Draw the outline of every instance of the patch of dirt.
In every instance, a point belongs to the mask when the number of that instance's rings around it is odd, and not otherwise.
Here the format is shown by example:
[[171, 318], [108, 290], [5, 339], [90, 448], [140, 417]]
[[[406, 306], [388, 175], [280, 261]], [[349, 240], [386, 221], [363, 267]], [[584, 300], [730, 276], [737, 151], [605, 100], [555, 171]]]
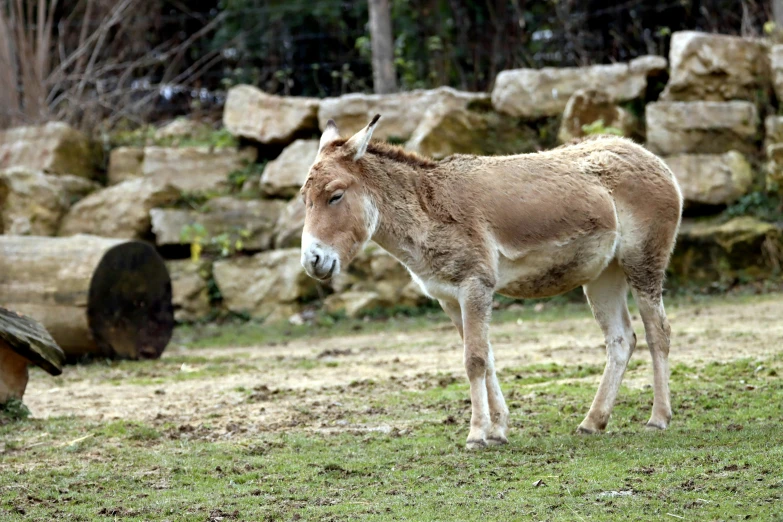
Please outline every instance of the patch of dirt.
[[[107, 420], [118, 419], [180, 425], [167, 436], [198, 436], [206, 424], [212, 437], [232, 438], [264, 431], [292, 429], [377, 431], [404, 430], [405, 426], [353, 426], [341, 420], [345, 415], [340, 399], [346, 395], [371, 396], [378, 386], [413, 389], [445, 385], [464, 378], [461, 343], [455, 330], [437, 325], [422, 331], [356, 335], [315, 341], [311, 339], [249, 348], [189, 349], [170, 347], [162, 357], [191, 356], [209, 359], [235, 357], [245, 368], [240, 372], [145, 384], [104, 379], [99, 370], [68, 366], [60, 378], [50, 378], [41, 372], [34, 373], [24, 400], [35, 417], [72, 415], [92, 419]], [[745, 302], [715, 300], [706, 305], [685, 305], [668, 310], [672, 331], [671, 366], [681, 363], [692, 364], [748, 358], [764, 359], [779, 352], [783, 344], [783, 294], [755, 298]], [[550, 321], [519, 321], [493, 325], [491, 331], [497, 369], [552, 362], [564, 365], [603, 365], [605, 358], [602, 333], [591, 317]], [[651, 383], [651, 368], [640, 319], [633, 317], [639, 343], [634, 359], [646, 361], [639, 369], [629, 372], [623, 384], [642, 387]], [[597, 382], [599, 375], [582, 379]], [[193, 371], [184, 366], [175, 371]]]

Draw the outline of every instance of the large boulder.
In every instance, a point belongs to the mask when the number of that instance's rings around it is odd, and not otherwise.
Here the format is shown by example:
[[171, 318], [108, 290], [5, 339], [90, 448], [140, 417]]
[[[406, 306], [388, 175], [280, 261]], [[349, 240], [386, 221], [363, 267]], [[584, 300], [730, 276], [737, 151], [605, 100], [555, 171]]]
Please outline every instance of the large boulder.
[[108, 172], [108, 183], [112, 185], [131, 179], [144, 177], [168, 183], [183, 191], [213, 191], [222, 189], [228, 186], [228, 178], [231, 173], [245, 168], [256, 159], [257, 151], [253, 148], [236, 149], [228, 147], [224, 148], [215, 148], [203, 146], [195, 147], [168, 147], [150, 146], [145, 148], [129, 147], [120, 147], [111, 151]]
[[178, 117], [156, 130], [154, 134], [155, 140], [159, 141], [176, 140], [188, 138], [192, 138], [209, 134], [213, 130], [210, 126], [203, 122], [198, 121], [183, 117]]
[[[332, 297], [329, 306], [332, 311], [338, 311], [341, 303], [352, 306], [353, 311], [345, 310], [350, 314], [363, 312], [370, 308], [390, 308], [400, 306], [417, 306], [427, 300], [418, 286], [413, 282], [407, 269], [391, 255], [374, 243], [370, 243], [351, 264], [348, 270], [333, 278], [332, 287], [338, 296], [350, 291], [349, 298]], [[354, 302], [368, 297], [363, 305], [359, 306]]]
[[172, 287], [172, 303], [174, 307], [174, 317], [177, 322], [190, 322], [199, 320], [208, 316], [211, 310], [207, 280], [210, 275], [210, 266], [206, 261], [195, 262], [188, 260], [174, 260], [165, 262], [170, 275]]
[[765, 167], [766, 173], [766, 183], [768, 190], [775, 190], [783, 192], [783, 143], [775, 143], [767, 145], [766, 150], [767, 162]]
[[343, 136], [348, 137], [365, 127], [377, 113], [383, 117], [373, 134], [376, 139], [387, 139], [406, 140], [411, 137], [429, 108], [437, 104], [460, 108], [464, 108], [471, 103], [488, 99], [486, 94], [462, 92], [449, 87], [442, 87], [434, 90], [417, 90], [394, 94], [350, 94], [339, 97], [322, 99], [318, 113], [319, 127], [324, 130], [329, 119], [334, 120]]
[[100, 150], [91, 143], [84, 134], [63, 123], [51, 122], [41, 126], [30, 126], [14, 128], [0, 132], [0, 168], [19, 166], [52, 174], [67, 174], [92, 179], [96, 173], [96, 168], [100, 161]]
[[218, 190], [227, 186], [229, 173], [245, 168], [256, 159], [257, 151], [253, 148], [247, 148], [239, 150], [232, 148], [192, 147], [145, 147], [141, 170], [144, 177], [167, 183], [183, 191], [201, 191]]
[[154, 208], [150, 212], [152, 231], [155, 235], [155, 241], [158, 246], [189, 244], [196, 239], [188, 235], [187, 230], [197, 225], [202, 226], [206, 235], [202, 240], [208, 242], [213, 241], [221, 236], [230, 243], [232, 251], [240, 242], [241, 250], [250, 251], [266, 250], [271, 249], [276, 223], [286, 203], [281, 201], [259, 200], [244, 200], [226, 196], [210, 200], [200, 211], [179, 209]]
[[265, 194], [275, 197], [284, 197], [288, 198], [296, 196], [304, 183], [308, 174], [309, 170], [316, 158], [319, 146], [318, 140], [297, 140], [287, 147], [283, 151], [277, 158], [266, 165], [260, 180], [260, 188]]
[[446, 100], [439, 100], [426, 110], [419, 124], [406, 144], [406, 149], [438, 160], [454, 154], [500, 155], [532, 152], [544, 148], [539, 130], [517, 118], [498, 113], [492, 109], [488, 100], [476, 101], [469, 104], [455, 104]]
[[213, 268], [214, 278], [223, 297], [224, 306], [235, 313], [245, 313], [257, 318], [265, 318], [271, 321], [289, 318], [301, 308], [301, 301], [315, 297], [318, 283], [307, 275], [300, 263], [300, 249], [282, 249], [257, 254], [251, 257], [241, 257], [216, 261]]
[[295, 97], [284, 97], [267, 94], [255, 87], [247, 85], [240, 85], [229, 89], [224, 109], [223, 118], [224, 127], [233, 135], [253, 140], [265, 144], [286, 144], [298, 137], [306, 137], [317, 132], [318, 128], [317, 120], [319, 101], [313, 98]]
[[660, 99], [671, 101], [717, 101], [746, 100], [754, 103], [764, 101], [766, 96], [759, 100], [759, 94], [764, 95], [770, 91], [770, 64], [767, 45], [762, 40], [690, 31], [683, 31], [672, 34], [669, 59], [671, 69], [669, 81]]
[[656, 56], [643, 56], [626, 63], [580, 67], [505, 70], [497, 75], [491, 97], [495, 110], [515, 116], [532, 119], [559, 115], [563, 112], [570, 97], [579, 89], [600, 90], [606, 92], [609, 101], [614, 103], [627, 101], [643, 97], [646, 91], [648, 78], [666, 69], [666, 59]]
[[741, 216], [724, 223], [713, 220], [683, 221], [674, 253], [669, 268], [673, 280], [687, 283], [708, 284], [731, 284], [740, 280], [765, 280], [779, 271], [783, 258], [783, 231], [779, 225], [763, 222], [748, 216]]
[[752, 103], [744, 101], [732, 101], [730, 102], [661, 102], [651, 103], [646, 106], [647, 146], [652, 152], [663, 155], [671, 155], [683, 153], [721, 153], [731, 149], [745, 153], [755, 152], [758, 135], [759, 120], [756, 108]]
[[783, 116], [771, 115], [765, 119], [765, 150], [767, 161], [765, 165], [766, 182], [768, 190], [774, 190], [783, 191]]
[[58, 235], [69, 236], [81, 233], [113, 238], [132, 239], [146, 238], [150, 232], [150, 209], [173, 203], [180, 197], [180, 191], [167, 183], [158, 180], [141, 178], [129, 180], [91, 194], [70, 208], [61, 223]]
[[301, 244], [301, 240], [305, 218], [305, 206], [302, 198], [295, 198], [288, 202], [281, 212], [275, 227], [273, 247], [277, 249], [284, 248], [298, 248]]
[[586, 136], [585, 127], [601, 122], [604, 128], [614, 130], [617, 134], [629, 137], [639, 132], [639, 125], [637, 119], [627, 110], [612, 102], [608, 94], [604, 91], [579, 89], [575, 92], [568, 101], [564, 111], [558, 136], [558, 140], [562, 143]]
[[376, 292], [368, 291], [346, 291], [344, 292], [330, 295], [324, 301], [324, 307], [327, 312], [334, 314], [342, 312], [349, 318], [355, 318], [366, 314], [371, 311], [382, 307], [379, 296]]
[[60, 221], [70, 206], [83, 197], [99, 188], [98, 184], [84, 178], [68, 175], [48, 175], [42, 172], [23, 167], [13, 167], [0, 171], [0, 233], [11, 235], [25, 235], [48, 236], [56, 235]]
[[772, 80], [775, 93], [779, 104], [783, 103], [783, 44], [782, 44], [772, 46], [770, 53], [770, 64], [772, 75]]
[[765, 145], [783, 143], [783, 116], [774, 115], [766, 116], [765, 123]]
[[140, 147], [118, 147], [110, 151], [107, 176], [108, 184], [113, 185], [125, 181], [143, 176], [142, 164], [144, 159], [144, 148]]
[[715, 205], [732, 203], [748, 192], [754, 181], [753, 171], [751, 165], [741, 153], [733, 151], [722, 154], [681, 154], [664, 158], [666, 163], [676, 176], [686, 203], [708, 204]]

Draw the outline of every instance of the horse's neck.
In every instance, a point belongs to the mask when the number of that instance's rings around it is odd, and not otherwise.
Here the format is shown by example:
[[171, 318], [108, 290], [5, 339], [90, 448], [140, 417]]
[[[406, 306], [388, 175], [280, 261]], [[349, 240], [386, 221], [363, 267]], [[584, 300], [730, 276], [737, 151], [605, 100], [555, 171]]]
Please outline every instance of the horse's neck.
[[378, 226], [372, 238], [375, 242], [412, 270], [421, 256], [421, 248], [428, 229], [429, 218], [422, 208], [416, 193], [418, 176], [425, 175], [409, 167], [405, 171], [381, 180], [379, 184], [373, 187], [375, 203], [379, 213], [379, 221]]

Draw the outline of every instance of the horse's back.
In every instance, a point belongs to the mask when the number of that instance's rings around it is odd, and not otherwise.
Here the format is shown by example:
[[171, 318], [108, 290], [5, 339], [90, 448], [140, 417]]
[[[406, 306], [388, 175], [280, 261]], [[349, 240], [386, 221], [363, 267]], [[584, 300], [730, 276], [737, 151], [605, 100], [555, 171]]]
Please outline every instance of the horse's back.
[[538, 154], [493, 158], [482, 166], [474, 181], [477, 185], [482, 212], [499, 252], [499, 291], [515, 297], [540, 297], [562, 293], [587, 282], [598, 276], [613, 258], [625, 256], [631, 265], [638, 264], [643, 256], [650, 256], [656, 267], [666, 264], [679, 224], [682, 201], [676, 180], [663, 162], [640, 146], [626, 140], [609, 138], [592, 140]]

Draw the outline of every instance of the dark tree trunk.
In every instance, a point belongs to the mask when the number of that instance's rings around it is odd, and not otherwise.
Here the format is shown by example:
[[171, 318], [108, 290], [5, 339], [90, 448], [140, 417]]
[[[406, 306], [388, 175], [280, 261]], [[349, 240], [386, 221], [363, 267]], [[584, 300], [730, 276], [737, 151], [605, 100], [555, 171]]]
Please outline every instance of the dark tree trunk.
[[397, 88], [394, 66], [394, 54], [390, 7], [389, 0], [369, 0], [369, 14], [372, 54], [372, 60], [374, 91], [378, 94], [384, 94], [396, 92]]
[[772, 0], [772, 8], [773, 22], [774, 20], [776, 30], [779, 32], [783, 31], [783, 0]]

